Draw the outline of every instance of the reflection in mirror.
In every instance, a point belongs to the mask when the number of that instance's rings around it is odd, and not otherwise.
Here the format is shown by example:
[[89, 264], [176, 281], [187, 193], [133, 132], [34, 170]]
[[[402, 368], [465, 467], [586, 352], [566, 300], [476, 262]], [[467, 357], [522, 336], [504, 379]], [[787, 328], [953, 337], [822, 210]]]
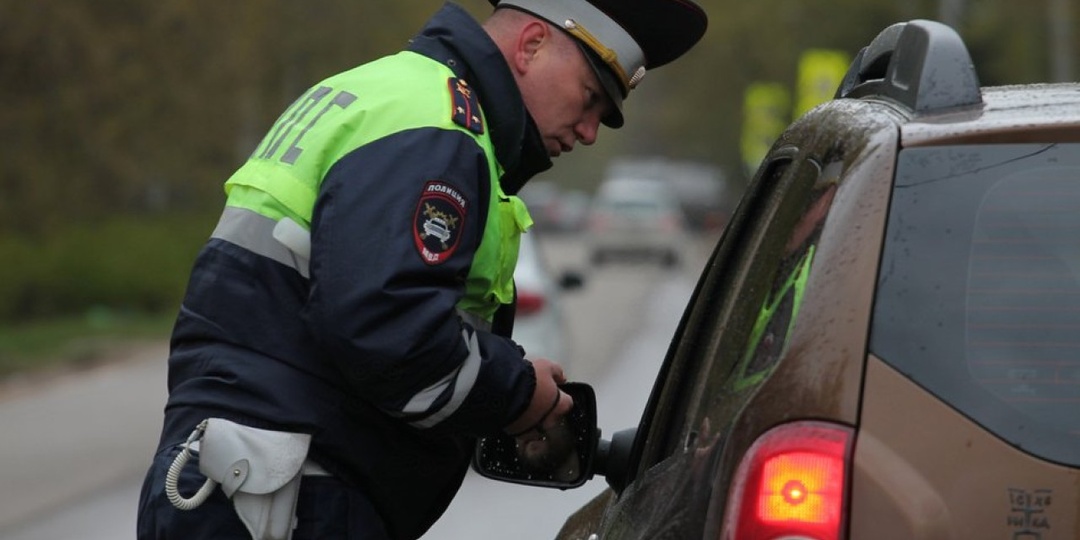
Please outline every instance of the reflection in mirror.
[[553, 428], [528, 434], [517, 438], [507, 435], [484, 437], [477, 444], [473, 462], [474, 469], [483, 476], [499, 480], [530, 485], [565, 489], [581, 486], [591, 477], [593, 461], [599, 437], [596, 419], [595, 395], [591, 387], [582, 383], [568, 383], [559, 387], [573, 397], [575, 405], [569, 414]]

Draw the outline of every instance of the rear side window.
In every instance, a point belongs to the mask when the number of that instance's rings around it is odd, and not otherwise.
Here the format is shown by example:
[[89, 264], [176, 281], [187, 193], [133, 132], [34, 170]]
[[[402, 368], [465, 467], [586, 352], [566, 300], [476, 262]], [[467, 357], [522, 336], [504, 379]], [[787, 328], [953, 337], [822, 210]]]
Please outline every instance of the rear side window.
[[968, 417], [1026, 452], [1063, 464], [1080, 466], [1080, 145], [1023, 145], [965, 146], [909, 149], [900, 153], [872, 326], [871, 351]]

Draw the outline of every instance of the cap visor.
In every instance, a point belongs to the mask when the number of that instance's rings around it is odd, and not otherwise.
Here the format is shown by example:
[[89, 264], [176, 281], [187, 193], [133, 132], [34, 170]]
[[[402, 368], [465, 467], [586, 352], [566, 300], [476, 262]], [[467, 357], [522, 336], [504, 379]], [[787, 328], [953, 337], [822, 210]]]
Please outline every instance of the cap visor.
[[586, 60], [603, 87], [611, 105], [611, 110], [600, 121], [605, 125], [614, 129], [622, 127], [624, 123], [624, 118], [621, 110], [623, 99], [622, 88], [615, 76], [597, 55], [587, 46], [576, 39], [574, 39]]

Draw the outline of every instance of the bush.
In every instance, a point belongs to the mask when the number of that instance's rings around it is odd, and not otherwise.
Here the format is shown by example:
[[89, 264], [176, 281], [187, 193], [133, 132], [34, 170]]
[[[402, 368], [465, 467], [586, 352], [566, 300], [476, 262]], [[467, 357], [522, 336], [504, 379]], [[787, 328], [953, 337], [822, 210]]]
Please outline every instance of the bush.
[[214, 222], [211, 218], [188, 216], [125, 217], [100, 223], [69, 227], [36, 241], [19, 237], [0, 237], [0, 283], [0, 324], [85, 314], [103, 310], [152, 314], [174, 311], [179, 305], [194, 258], [212, 229]]

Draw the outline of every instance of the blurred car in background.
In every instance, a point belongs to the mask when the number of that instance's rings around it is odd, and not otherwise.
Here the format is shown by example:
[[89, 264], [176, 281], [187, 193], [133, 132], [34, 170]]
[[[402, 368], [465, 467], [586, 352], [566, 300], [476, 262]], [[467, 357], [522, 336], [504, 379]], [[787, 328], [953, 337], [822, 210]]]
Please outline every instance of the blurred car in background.
[[522, 235], [518, 260], [514, 276], [517, 289], [517, 303], [514, 322], [513, 339], [524, 348], [529, 358], [546, 358], [559, 363], [569, 373], [572, 351], [571, 339], [566, 327], [561, 296], [565, 293], [583, 287], [584, 280], [580, 274], [569, 270], [556, 273], [546, 262], [535, 230]]
[[704, 162], [670, 159], [661, 156], [631, 157], [624, 156], [611, 160], [606, 169], [604, 178], [641, 178], [661, 181], [682, 208], [688, 229], [700, 232], [717, 232], [721, 230], [737, 200], [728, 198], [726, 176], [720, 168]]
[[556, 230], [565, 233], [578, 232], [582, 230], [587, 218], [591, 201], [591, 197], [584, 191], [577, 189], [563, 189], [560, 199], [559, 225]]
[[584, 223], [589, 203], [589, 197], [584, 191], [564, 188], [552, 181], [534, 179], [525, 185], [518, 194], [526, 204], [533, 219], [535, 229], [546, 234], [559, 234], [579, 231]]
[[688, 240], [685, 215], [670, 187], [662, 180], [651, 178], [627, 177], [609, 177], [599, 187], [593, 198], [586, 226], [586, 238], [591, 262], [598, 266], [613, 260], [655, 260], [668, 267], [678, 266], [683, 257], [683, 252]]

